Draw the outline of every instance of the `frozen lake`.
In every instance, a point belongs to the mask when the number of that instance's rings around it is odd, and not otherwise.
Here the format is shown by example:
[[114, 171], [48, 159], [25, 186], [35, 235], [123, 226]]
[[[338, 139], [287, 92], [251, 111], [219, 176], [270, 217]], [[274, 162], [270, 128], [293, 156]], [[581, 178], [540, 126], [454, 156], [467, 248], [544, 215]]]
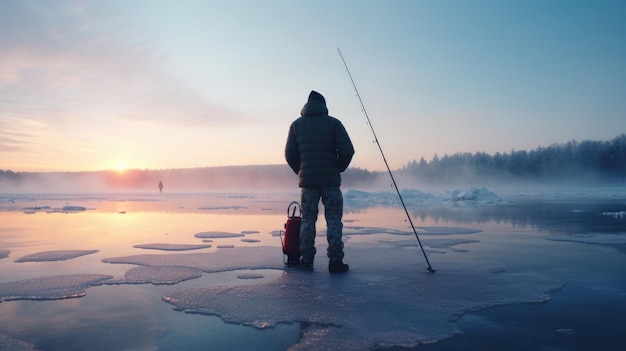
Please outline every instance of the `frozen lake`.
[[324, 350], [405, 349], [430, 350], [488, 349], [525, 350], [621, 350], [626, 313], [626, 190], [606, 189], [564, 191], [502, 192], [471, 188], [437, 193], [410, 191], [402, 193], [435, 274], [427, 274], [425, 261], [394, 193], [345, 191], [344, 227], [346, 259], [352, 271], [339, 277], [328, 274], [323, 218], [319, 219], [315, 272], [306, 272], [284, 268], [279, 233], [287, 219], [287, 204], [298, 199], [298, 193], [112, 194], [76, 194], [0, 195], [0, 350]]

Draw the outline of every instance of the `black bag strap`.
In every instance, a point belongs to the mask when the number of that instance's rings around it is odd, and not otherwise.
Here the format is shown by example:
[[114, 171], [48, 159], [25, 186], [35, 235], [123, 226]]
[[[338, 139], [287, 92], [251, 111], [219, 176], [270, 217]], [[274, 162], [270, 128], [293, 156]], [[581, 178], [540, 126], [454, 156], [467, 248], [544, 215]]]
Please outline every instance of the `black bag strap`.
[[[296, 214], [296, 210], [298, 210], [299, 214], [298, 218], [302, 216], [302, 212], [300, 204], [296, 201], [294, 201], [289, 204], [287, 212], [288, 213], [288, 217], [296, 217], [295, 212]], [[291, 216], [289, 216], [289, 215], [291, 211]], [[293, 207], [293, 210], [290, 209]]]

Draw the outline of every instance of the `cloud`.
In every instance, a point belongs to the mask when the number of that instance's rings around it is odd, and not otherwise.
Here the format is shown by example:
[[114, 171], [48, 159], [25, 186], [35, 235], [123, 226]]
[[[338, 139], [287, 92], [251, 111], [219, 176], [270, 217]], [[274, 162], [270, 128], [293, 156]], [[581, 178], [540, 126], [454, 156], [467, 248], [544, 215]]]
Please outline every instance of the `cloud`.
[[187, 88], [164, 71], [163, 66], [166, 59], [155, 43], [121, 19], [117, 19], [111, 8], [101, 8], [102, 4], [70, 1], [52, 2], [4, 1], [0, 6], [0, 31], [4, 34], [0, 46], [0, 120], [12, 118], [17, 122], [35, 119], [58, 128], [83, 124], [87, 128], [96, 128], [101, 123], [133, 120], [143, 122], [188, 126], [217, 126], [237, 122], [237, 112], [226, 106], [211, 103], [209, 98]]

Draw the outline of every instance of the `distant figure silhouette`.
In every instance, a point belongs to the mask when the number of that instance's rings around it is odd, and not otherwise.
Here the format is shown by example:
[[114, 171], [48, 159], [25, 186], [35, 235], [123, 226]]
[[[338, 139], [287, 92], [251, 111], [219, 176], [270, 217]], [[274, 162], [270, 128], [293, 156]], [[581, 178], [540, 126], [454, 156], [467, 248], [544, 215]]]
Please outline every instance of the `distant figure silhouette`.
[[160, 193], [161, 193], [163, 188], [163, 185], [162, 180], [161, 182], [160, 180], [158, 185]]

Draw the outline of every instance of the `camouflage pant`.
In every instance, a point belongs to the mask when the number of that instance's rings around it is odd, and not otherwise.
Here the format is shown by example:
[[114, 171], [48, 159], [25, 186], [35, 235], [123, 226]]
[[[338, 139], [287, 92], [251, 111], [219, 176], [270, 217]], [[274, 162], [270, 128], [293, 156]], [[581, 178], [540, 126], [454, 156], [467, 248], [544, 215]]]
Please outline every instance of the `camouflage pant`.
[[341, 190], [338, 186], [322, 186], [318, 187], [302, 187], [301, 192], [302, 219], [300, 235], [300, 246], [303, 260], [312, 262], [316, 252], [315, 244], [316, 228], [320, 197], [325, 209], [325, 217], [327, 225], [327, 238], [328, 244], [327, 255], [332, 260], [341, 260], [344, 256], [342, 236], [342, 230], [343, 198]]

